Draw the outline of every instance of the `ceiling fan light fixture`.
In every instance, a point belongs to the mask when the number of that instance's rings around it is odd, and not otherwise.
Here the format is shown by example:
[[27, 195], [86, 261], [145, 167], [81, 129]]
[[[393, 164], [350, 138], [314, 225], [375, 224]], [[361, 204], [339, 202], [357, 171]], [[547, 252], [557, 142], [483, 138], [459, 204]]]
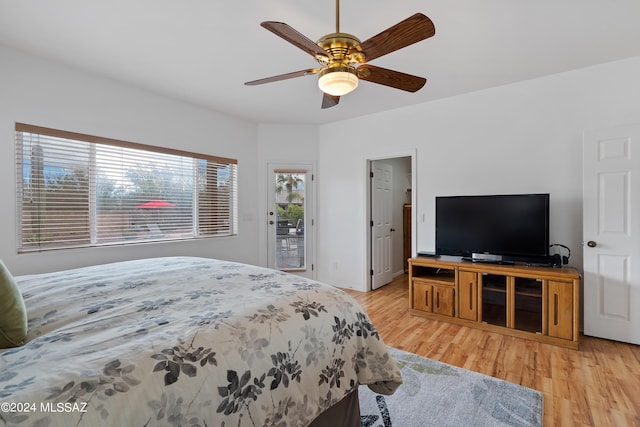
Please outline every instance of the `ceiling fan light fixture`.
[[319, 88], [325, 93], [335, 96], [342, 96], [351, 92], [357, 88], [359, 80], [358, 79], [355, 68], [346, 66], [340, 66], [336, 67], [331, 67], [321, 71], [318, 82]]

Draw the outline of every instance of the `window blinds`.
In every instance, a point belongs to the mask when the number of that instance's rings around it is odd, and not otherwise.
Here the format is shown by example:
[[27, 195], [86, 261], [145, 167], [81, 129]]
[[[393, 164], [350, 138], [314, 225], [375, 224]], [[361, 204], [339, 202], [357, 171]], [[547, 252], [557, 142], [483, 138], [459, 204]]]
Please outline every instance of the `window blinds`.
[[16, 153], [18, 224], [18, 251], [27, 251], [65, 248], [232, 235], [237, 233], [237, 160], [197, 154], [39, 127], [17, 123], [16, 128]]

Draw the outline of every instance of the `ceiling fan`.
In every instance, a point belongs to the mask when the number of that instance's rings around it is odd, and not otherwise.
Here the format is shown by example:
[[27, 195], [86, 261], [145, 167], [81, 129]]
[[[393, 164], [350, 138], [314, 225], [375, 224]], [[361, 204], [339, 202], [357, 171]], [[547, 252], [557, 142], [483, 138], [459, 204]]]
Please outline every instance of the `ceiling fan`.
[[251, 86], [315, 74], [319, 74], [318, 84], [323, 94], [322, 109], [338, 105], [340, 97], [356, 89], [359, 79], [415, 93], [425, 85], [427, 79], [371, 65], [367, 62], [433, 36], [435, 32], [434, 23], [422, 13], [417, 13], [363, 42], [353, 35], [340, 32], [339, 0], [336, 0], [336, 32], [324, 36], [314, 42], [284, 22], [266, 21], [259, 24], [263, 27], [314, 57], [319, 64], [320, 68], [312, 68], [247, 82], [244, 84]]

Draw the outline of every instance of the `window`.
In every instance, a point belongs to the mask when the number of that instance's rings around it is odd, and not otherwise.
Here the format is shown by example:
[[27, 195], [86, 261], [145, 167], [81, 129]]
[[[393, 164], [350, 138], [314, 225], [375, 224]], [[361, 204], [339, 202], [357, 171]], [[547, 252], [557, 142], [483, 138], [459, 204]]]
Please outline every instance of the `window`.
[[16, 123], [18, 250], [22, 252], [75, 247], [82, 247], [233, 235], [237, 233], [237, 160], [229, 159], [143, 145]]

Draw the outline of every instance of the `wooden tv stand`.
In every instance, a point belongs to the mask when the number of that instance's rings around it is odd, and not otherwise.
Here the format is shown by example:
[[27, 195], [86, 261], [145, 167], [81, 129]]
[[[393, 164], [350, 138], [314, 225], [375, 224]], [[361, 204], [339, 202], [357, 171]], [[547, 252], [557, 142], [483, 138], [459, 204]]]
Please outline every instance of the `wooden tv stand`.
[[579, 349], [579, 295], [580, 275], [574, 267], [561, 268], [481, 263], [436, 257], [418, 257], [409, 259], [409, 288], [410, 314], [450, 322], [566, 347]]

